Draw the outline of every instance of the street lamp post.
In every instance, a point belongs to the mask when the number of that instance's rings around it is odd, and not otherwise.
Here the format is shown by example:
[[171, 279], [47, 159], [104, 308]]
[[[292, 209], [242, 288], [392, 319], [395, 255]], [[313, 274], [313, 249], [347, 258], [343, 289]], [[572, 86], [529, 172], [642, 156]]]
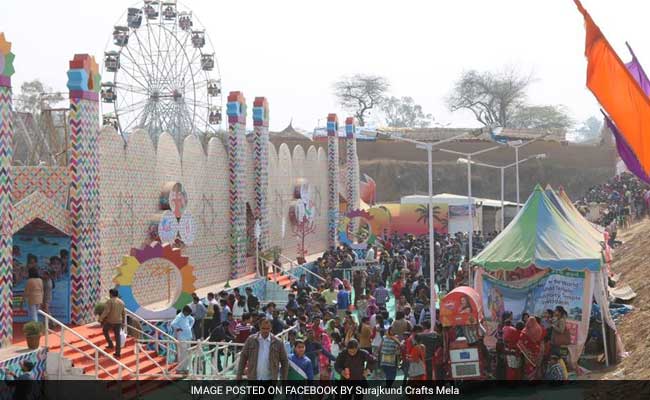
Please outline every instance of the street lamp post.
[[434, 142], [423, 142], [407, 138], [396, 136], [390, 136], [390, 138], [400, 141], [415, 144], [418, 149], [422, 149], [427, 151], [428, 163], [428, 218], [429, 242], [429, 261], [430, 283], [431, 291], [430, 306], [431, 322], [432, 330], [435, 326], [436, 320], [436, 303], [437, 295], [435, 287], [435, 246], [433, 216], [433, 178], [432, 155], [433, 147], [442, 144], [450, 142], [465, 137], [469, 133], [465, 133], [449, 138]]
[[[468, 233], [468, 246], [467, 261], [471, 260], [473, 251], [473, 244], [474, 222], [472, 214], [472, 209], [473, 203], [471, 189], [471, 157], [501, 148], [503, 146], [494, 146], [489, 148], [470, 153], [465, 153], [457, 151], [445, 149], [439, 149], [439, 151], [457, 155], [465, 156], [468, 161], [468, 217], [470, 221], [470, 230]], [[471, 267], [469, 267], [469, 285], [472, 286], [472, 278]]]
[[540, 153], [542, 154], [537, 154], [507, 165], [501, 166], [497, 166], [490, 164], [474, 161], [470, 159], [459, 158], [456, 162], [463, 164], [472, 164], [500, 170], [501, 184], [501, 219], [500, 230], [503, 231], [504, 227], [505, 216], [504, 199], [504, 174], [505, 170], [509, 168], [515, 166], [517, 169], [519, 165], [529, 160], [534, 159], [542, 159], [546, 158], [546, 153]]
[[520, 162], [519, 159], [519, 149], [534, 142], [541, 140], [547, 137], [549, 135], [548, 133], [528, 141], [524, 142], [522, 140], [506, 143], [511, 147], [515, 149], [515, 164], [514, 162], [516, 173], [516, 191], [517, 211], [519, 211], [521, 202], [520, 201], [520, 190], [519, 167]]

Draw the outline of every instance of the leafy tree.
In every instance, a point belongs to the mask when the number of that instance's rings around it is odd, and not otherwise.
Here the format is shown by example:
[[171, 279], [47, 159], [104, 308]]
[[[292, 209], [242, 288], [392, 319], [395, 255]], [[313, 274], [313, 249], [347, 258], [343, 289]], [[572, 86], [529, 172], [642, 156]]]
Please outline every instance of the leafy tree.
[[603, 120], [591, 115], [587, 120], [586, 119], [583, 123], [577, 130], [577, 134], [579, 132], [581, 141], [585, 141], [596, 140], [600, 138], [603, 125]]
[[360, 126], [364, 126], [370, 111], [382, 103], [384, 96], [390, 85], [388, 81], [383, 77], [372, 75], [355, 74], [351, 76], [343, 78], [333, 84], [334, 94], [337, 98], [341, 106], [348, 111], [353, 112]]
[[523, 106], [518, 108], [508, 123], [508, 127], [515, 128], [546, 129], [566, 129], [572, 126], [574, 122], [568, 114], [564, 106], [558, 106], [548, 105], [546, 106]]
[[405, 97], [399, 98], [395, 97], [391, 97], [385, 99], [381, 107], [385, 115], [387, 126], [392, 127], [423, 128], [430, 126], [435, 118], [430, 114], [425, 114], [421, 106], [415, 103], [412, 97]]

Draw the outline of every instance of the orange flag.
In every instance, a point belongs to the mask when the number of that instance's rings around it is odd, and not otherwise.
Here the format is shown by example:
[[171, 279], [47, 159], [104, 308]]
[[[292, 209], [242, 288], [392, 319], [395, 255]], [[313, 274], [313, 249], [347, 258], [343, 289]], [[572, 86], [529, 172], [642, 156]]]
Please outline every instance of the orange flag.
[[645, 172], [650, 174], [650, 101], [636, 81], [582, 5], [579, 0], [574, 0], [579, 10], [584, 15], [586, 32], [585, 55], [588, 61], [587, 76], [587, 85], [623, 135]]

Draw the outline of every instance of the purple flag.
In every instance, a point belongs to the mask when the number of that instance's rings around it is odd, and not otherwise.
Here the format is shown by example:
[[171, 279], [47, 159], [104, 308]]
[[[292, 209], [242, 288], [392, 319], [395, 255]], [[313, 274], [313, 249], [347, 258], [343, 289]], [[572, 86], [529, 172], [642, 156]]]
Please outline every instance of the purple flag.
[[[646, 183], [650, 184], [650, 176], [644, 172], [644, 170], [635, 154], [610, 118], [605, 115], [605, 122], [615, 138], [617, 150], [621, 158], [630, 172]], [[643, 68], [639, 62], [630, 46], [626, 44], [632, 56], [632, 61], [625, 64], [628, 70], [637, 82], [645, 94], [650, 97], [650, 82]]]
[[608, 127], [613, 134], [615, 138], [618, 154], [625, 164], [628, 170], [644, 182], [650, 184], [650, 178], [644, 171], [636, 156], [616, 127], [609, 117], [605, 116], [605, 121]]
[[643, 68], [636, 57], [632, 49], [628, 43], [626, 44], [632, 56], [632, 61], [625, 64], [628, 70], [640, 86], [646, 96], [650, 96], [650, 81]]

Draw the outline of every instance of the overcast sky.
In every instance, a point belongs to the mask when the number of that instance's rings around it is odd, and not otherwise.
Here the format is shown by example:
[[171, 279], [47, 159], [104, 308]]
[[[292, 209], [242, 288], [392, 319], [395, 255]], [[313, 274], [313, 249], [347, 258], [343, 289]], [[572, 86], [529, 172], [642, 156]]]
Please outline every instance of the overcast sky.
[[[242, 90], [252, 106], [254, 96], [267, 96], [271, 109], [271, 130], [283, 129], [293, 117], [294, 126], [310, 130], [330, 112], [338, 112], [341, 119], [347, 114], [339, 109], [332, 94], [331, 84], [342, 75], [356, 73], [376, 74], [387, 77], [392, 85], [390, 95], [411, 96], [440, 122], [462, 127], [477, 125], [470, 113], [447, 111], [444, 100], [463, 69], [494, 70], [510, 64], [525, 73], [533, 72], [537, 80], [529, 91], [529, 102], [539, 104], [565, 104], [577, 121], [599, 113], [597, 103], [585, 87], [584, 30], [583, 20], [572, 0], [326, 0], [245, 0], [229, 1], [187, 0], [182, 3], [193, 10], [207, 29], [216, 51], [225, 93], [232, 90]], [[113, 26], [134, 0], [1, 0], [0, 29], [13, 44], [15, 63], [14, 88], [24, 81], [39, 78], [57, 90], [65, 90], [67, 63], [74, 53], [91, 53], [100, 59], [111, 37]], [[650, 65], [650, 29], [647, 24], [650, 7], [648, 0], [582, 0], [584, 4], [624, 61], [630, 60], [624, 42], [629, 40], [641, 62]]]

